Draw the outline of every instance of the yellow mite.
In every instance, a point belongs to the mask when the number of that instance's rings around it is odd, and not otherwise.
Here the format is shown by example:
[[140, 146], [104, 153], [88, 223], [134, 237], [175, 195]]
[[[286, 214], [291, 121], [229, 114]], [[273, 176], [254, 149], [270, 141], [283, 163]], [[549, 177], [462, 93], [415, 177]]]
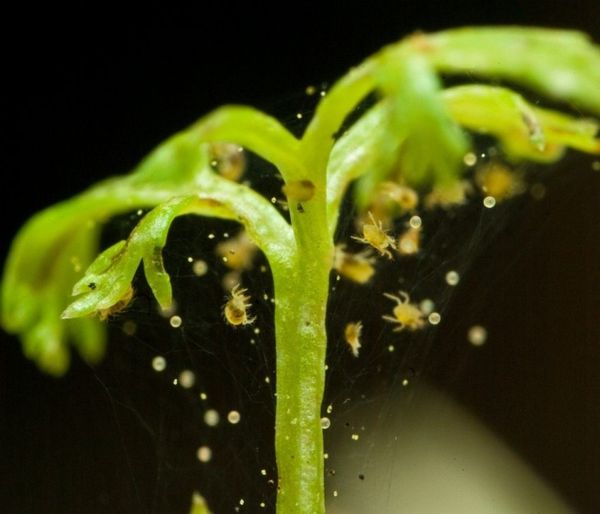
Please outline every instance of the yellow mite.
[[398, 296], [393, 295], [388, 293], [384, 293], [384, 296], [396, 302], [396, 305], [393, 309], [393, 316], [384, 315], [382, 318], [387, 321], [397, 325], [394, 329], [395, 332], [399, 332], [406, 329], [412, 331], [416, 330], [423, 327], [425, 323], [425, 315], [416, 304], [411, 303], [409, 296], [406, 292], [400, 291]]
[[413, 255], [417, 253], [420, 249], [421, 229], [417, 228], [410, 227], [403, 233], [399, 236], [397, 246], [398, 253], [401, 255]]
[[315, 193], [315, 184], [309, 180], [298, 180], [286, 183], [282, 188], [282, 192], [284, 193], [288, 200], [300, 202], [306, 202], [312, 199]]
[[352, 322], [347, 324], [344, 332], [345, 340], [349, 347], [354, 357], [358, 357], [361, 346], [360, 338], [361, 336], [363, 326], [361, 321], [356, 322]]
[[[383, 226], [388, 226], [396, 215], [414, 211], [419, 203], [419, 197], [417, 192], [411, 188], [400, 183], [387, 181], [380, 184], [377, 188], [374, 195], [373, 200], [369, 208], [370, 213], [372, 213], [374, 217], [382, 222]], [[358, 220], [364, 222], [364, 219]]]
[[245, 171], [246, 165], [246, 159], [242, 148], [238, 145], [227, 143], [213, 143], [210, 147], [210, 151], [212, 159], [211, 163], [214, 169], [222, 176], [228, 179], [236, 182], [240, 180]]
[[333, 268], [341, 275], [348, 279], [361, 284], [367, 283], [371, 278], [375, 272], [374, 263], [375, 259], [369, 249], [355, 254], [346, 251], [344, 243], [335, 247], [334, 261]]
[[387, 181], [382, 183], [379, 187], [381, 193], [384, 197], [389, 199], [399, 206], [402, 210], [407, 212], [412, 211], [418, 206], [419, 200], [417, 192], [413, 189], [407, 186], [390, 181]]
[[257, 247], [248, 236], [245, 231], [241, 231], [237, 236], [219, 243], [215, 248], [215, 252], [222, 260], [225, 265], [232, 270], [239, 271], [251, 269], [254, 258], [257, 252]]
[[380, 220], [375, 219], [371, 212], [369, 212], [371, 223], [364, 223], [362, 228], [364, 237], [352, 236], [352, 238], [358, 241], [371, 246], [377, 250], [381, 255], [392, 259], [392, 254], [388, 248], [396, 249], [396, 247], [394, 238], [386, 233]]
[[255, 321], [256, 317], [248, 318], [248, 309], [251, 305], [249, 302], [250, 296], [244, 294], [248, 289], [240, 289], [240, 285], [236, 284], [231, 291], [230, 297], [224, 306], [223, 311], [225, 318], [230, 325], [235, 326], [251, 324]]
[[478, 169], [475, 175], [475, 181], [481, 190], [487, 195], [494, 197], [498, 202], [516, 195], [524, 190], [523, 183], [520, 177], [514, 172], [507, 167], [499, 163], [491, 163]]
[[443, 209], [448, 209], [454, 206], [462, 205], [466, 202], [468, 194], [472, 192], [472, 186], [468, 181], [463, 180], [441, 186], [437, 186], [425, 197], [424, 204], [427, 209], [432, 209], [436, 207], [439, 207]]

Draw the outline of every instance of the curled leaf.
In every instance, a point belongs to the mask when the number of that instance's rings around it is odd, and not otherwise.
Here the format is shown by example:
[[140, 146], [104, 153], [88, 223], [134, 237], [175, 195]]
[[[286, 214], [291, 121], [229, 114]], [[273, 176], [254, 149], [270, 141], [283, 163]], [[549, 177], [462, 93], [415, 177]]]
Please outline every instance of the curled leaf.
[[135, 274], [142, 261], [146, 279], [161, 308], [166, 311], [172, 304], [172, 290], [170, 278], [164, 267], [162, 253], [171, 224], [177, 216], [193, 212], [223, 217], [231, 217], [229, 211], [219, 202], [193, 195], [173, 199], [155, 208], [145, 215], [132, 232], [127, 241], [120, 241], [102, 252], [88, 268], [83, 277], [73, 286], [73, 295], [79, 297], [61, 314], [64, 319], [95, 315], [103, 318], [127, 305], [131, 299], [132, 292], [131, 285]]

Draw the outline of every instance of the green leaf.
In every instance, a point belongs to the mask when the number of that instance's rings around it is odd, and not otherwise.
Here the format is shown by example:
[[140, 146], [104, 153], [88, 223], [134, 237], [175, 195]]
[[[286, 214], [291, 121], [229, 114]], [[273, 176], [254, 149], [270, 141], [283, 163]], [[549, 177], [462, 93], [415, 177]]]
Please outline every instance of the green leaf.
[[436, 69], [443, 73], [483, 77], [490, 79], [503, 79], [531, 89], [553, 99], [572, 103], [577, 107], [600, 116], [600, 47], [592, 43], [585, 34], [573, 31], [516, 27], [474, 27], [449, 30], [430, 35], [418, 35], [409, 39], [407, 44], [429, 60]]
[[378, 83], [383, 96], [381, 103], [384, 110], [384, 130], [378, 130], [371, 136], [377, 149], [377, 159], [370, 170], [358, 183], [356, 189], [357, 203], [361, 209], [367, 206], [378, 184], [391, 178], [404, 181], [414, 187], [426, 187], [432, 184], [447, 184], [456, 180], [463, 168], [462, 159], [469, 146], [468, 139], [452, 119], [441, 98], [441, 84], [426, 59], [417, 54], [392, 50], [381, 57], [378, 78]]
[[551, 162], [561, 157], [566, 146], [590, 153], [600, 153], [600, 142], [595, 137], [598, 131], [598, 123], [588, 119], [578, 119], [553, 111], [542, 109], [531, 105], [520, 95], [508, 89], [481, 85], [453, 87], [443, 92], [444, 102], [454, 119], [463, 126], [475, 132], [492, 135], [498, 138], [507, 154], [511, 157], [542, 162]]
[[103, 317], [102, 312], [106, 312], [125, 297], [128, 293], [133, 277], [142, 257], [137, 248], [132, 251], [125, 251], [127, 247], [126, 241], [120, 241], [100, 254], [88, 269], [81, 280], [76, 283], [72, 293], [80, 298], [70, 305], [62, 314], [63, 319], [73, 318], [93, 314], [98, 314]]
[[[60, 321], [60, 314], [66, 305], [72, 283], [79, 278], [81, 271], [90, 261], [97, 248], [98, 230], [92, 225], [81, 226], [69, 219], [65, 220], [60, 216], [62, 208], [52, 208], [34, 217], [20, 232], [7, 259], [2, 287], [2, 324], [5, 329], [21, 336], [25, 355], [35, 361], [41, 369], [53, 375], [60, 376], [66, 371], [69, 361], [68, 339], [76, 327]], [[82, 357], [92, 364], [103, 354], [105, 346], [105, 330], [96, 320], [88, 324], [86, 332], [77, 332], [76, 345]]]
[[314, 116], [308, 125], [302, 138], [300, 151], [301, 157], [311, 171], [315, 182], [320, 184], [324, 177], [326, 172], [331, 151], [337, 134], [346, 118], [350, 115], [362, 99], [372, 91], [375, 86], [375, 75], [376, 63], [371, 60], [367, 60], [360, 65], [352, 69], [334, 84], [317, 106]]
[[195, 178], [199, 168], [205, 159], [204, 153], [197, 139], [188, 132], [180, 132], [171, 137], [157, 147], [146, 157], [142, 161], [128, 178], [131, 184], [146, 186], [151, 185], [160, 186], [172, 190], [174, 185], [191, 183]]
[[[335, 144], [332, 150], [327, 169], [327, 211], [329, 231], [332, 236], [335, 231], [341, 202], [349, 184], [354, 180], [361, 177], [359, 194], [363, 194], [362, 203], [368, 202], [370, 191], [374, 190], [378, 183], [384, 180], [389, 171], [385, 162], [380, 157], [386, 136], [386, 112], [385, 107], [381, 102], [374, 106], [357, 121]], [[389, 150], [394, 152], [396, 144]], [[377, 164], [384, 165], [378, 168]]]
[[143, 261], [145, 275], [154, 295], [162, 309], [168, 309], [172, 302], [172, 292], [170, 279], [163, 265], [162, 253], [172, 221], [178, 216], [193, 211], [197, 208], [219, 214], [222, 209], [219, 203], [213, 204], [196, 196], [188, 196], [181, 198], [176, 198], [157, 207], [144, 216], [132, 232], [127, 241], [120, 241], [102, 252], [88, 268], [83, 277], [73, 286], [73, 295], [79, 297], [61, 314], [64, 319], [86, 316], [96, 314], [104, 318], [115, 307], [130, 299], [131, 283], [140, 264]]
[[286, 181], [303, 179], [306, 173], [299, 155], [300, 142], [275, 119], [253, 108], [242, 106], [225, 106], [204, 117], [188, 129], [188, 133], [199, 143], [214, 142], [222, 142], [235, 143], [252, 151], [276, 166]]
[[118, 242], [101, 253], [88, 268], [83, 277], [73, 286], [72, 294], [78, 298], [66, 308], [62, 315], [64, 319], [95, 315], [105, 318], [114, 310], [125, 306], [131, 298], [133, 277], [142, 261], [146, 279], [161, 308], [168, 309], [172, 302], [172, 291], [170, 279], [164, 267], [162, 254], [171, 224], [176, 217], [187, 214], [195, 214], [239, 221], [245, 225], [249, 235], [265, 252], [274, 261], [289, 259], [294, 252], [294, 245], [281, 246], [281, 242], [287, 241], [292, 237], [290, 227], [269, 202], [245, 186], [224, 179], [206, 168], [201, 180], [206, 185], [204, 193], [175, 198], [154, 208], [142, 218], [127, 240]]

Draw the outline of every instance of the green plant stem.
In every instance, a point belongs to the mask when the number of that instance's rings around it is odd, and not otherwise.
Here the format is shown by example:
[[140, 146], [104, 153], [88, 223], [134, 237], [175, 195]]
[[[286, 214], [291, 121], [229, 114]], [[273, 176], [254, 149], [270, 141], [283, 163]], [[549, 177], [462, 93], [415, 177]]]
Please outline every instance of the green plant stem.
[[289, 266], [273, 266], [276, 304], [275, 319], [276, 343], [276, 375], [277, 385], [275, 442], [279, 481], [278, 485], [277, 514], [321, 514], [325, 512], [324, 494], [323, 438], [320, 420], [325, 381], [326, 330], [325, 321], [333, 245], [326, 223], [326, 197], [324, 188], [320, 188], [313, 199], [303, 205], [301, 212], [291, 203], [292, 221], [297, 244], [296, 255]]
[[[324, 509], [323, 439], [320, 424], [320, 412], [324, 389], [326, 340], [325, 319], [329, 270], [325, 268], [313, 275], [314, 267], [303, 266], [291, 274], [275, 275], [275, 293], [277, 299], [275, 321], [277, 348], [276, 378], [277, 384], [275, 442], [279, 481], [278, 485], [277, 514], [322, 514]], [[307, 300], [301, 300], [300, 296], [307, 296]]]

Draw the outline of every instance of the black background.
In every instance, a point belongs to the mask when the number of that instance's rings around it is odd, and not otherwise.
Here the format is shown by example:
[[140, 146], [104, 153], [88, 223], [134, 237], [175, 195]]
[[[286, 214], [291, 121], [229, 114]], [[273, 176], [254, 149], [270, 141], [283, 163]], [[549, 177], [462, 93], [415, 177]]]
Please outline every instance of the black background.
[[[158, 142], [222, 103], [249, 103], [281, 115], [281, 105], [301, 94], [306, 85], [332, 80], [379, 47], [417, 29], [432, 30], [467, 24], [522, 24], [578, 28], [600, 40], [600, 8], [597, 1], [552, 2], [535, 0], [516, 2], [368, 2], [325, 6], [321, 3], [296, 3], [269, 9], [197, 3], [192, 7], [150, 1], [136, 12], [125, 12], [125, 5], [87, 4], [85, 8], [33, 10], [5, 16], [2, 48], [4, 133], [2, 154], [3, 228], [1, 252], [4, 259], [10, 238], [31, 213], [77, 192], [100, 178], [127, 171]], [[591, 161], [572, 158], [558, 172], [557, 184], [543, 206], [523, 207], [524, 222], [500, 234], [494, 246], [482, 254], [475, 269], [448, 308], [456, 321], [440, 329], [440, 339], [460, 330], [462, 308], [472, 312], [477, 302], [488, 302], [487, 324], [502, 342], [475, 363], [462, 353], [448, 350], [431, 376], [477, 413], [558, 488], [583, 513], [599, 512], [600, 442], [600, 309], [600, 178], [589, 170]], [[155, 442], [151, 456], [137, 426], [106, 391], [107, 370], [103, 381], [79, 361], [61, 382], [43, 376], [22, 356], [16, 339], [3, 335], [0, 348], [1, 456], [0, 511], [10, 513], [183, 513], [193, 484], [176, 478], [186, 473], [158, 466], [160, 450], [177, 446], [177, 441]], [[106, 366], [134, 368], [136, 357], [113, 344]], [[148, 379], [145, 373], [131, 371], [122, 389]], [[131, 396], [148, 394], [141, 385]], [[511, 262], [510, 276], [504, 275], [507, 260]], [[534, 339], [545, 344], [526, 345]]]

